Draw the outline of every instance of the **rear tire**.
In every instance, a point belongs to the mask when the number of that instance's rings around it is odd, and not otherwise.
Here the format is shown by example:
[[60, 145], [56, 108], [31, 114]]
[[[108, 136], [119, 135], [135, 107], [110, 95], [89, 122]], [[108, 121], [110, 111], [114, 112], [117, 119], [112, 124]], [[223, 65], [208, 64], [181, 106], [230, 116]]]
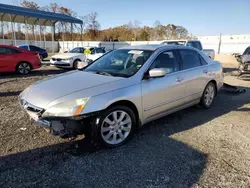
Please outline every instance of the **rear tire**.
[[207, 109], [211, 107], [211, 106], [214, 101], [216, 94], [217, 90], [216, 92], [216, 87], [214, 83], [213, 82], [209, 82], [204, 90], [203, 94], [201, 98], [200, 104], [203, 108]]
[[39, 55], [41, 61], [45, 60], [44, 59], [42, 55]]
[[96, 118], [93, 124], [92, 131], [91, 130], [93, 137], [94, 141], [98, 141], [96, 142], [104, 147], [111, 148], [117, 147], [122, 145], [132, 138], [136, 129], [136, 118], [133, 111], [129, 108], [125, 106], [113, 106], [115, 107], [108, 108], [99, 118], [98, 124]]
[[27, 62], [22, 62], [18, 64], [16, 68], [16, 71], [20, 74], [24, 75], [28, 74], [31, 70], [32, 69], [31, 65]]

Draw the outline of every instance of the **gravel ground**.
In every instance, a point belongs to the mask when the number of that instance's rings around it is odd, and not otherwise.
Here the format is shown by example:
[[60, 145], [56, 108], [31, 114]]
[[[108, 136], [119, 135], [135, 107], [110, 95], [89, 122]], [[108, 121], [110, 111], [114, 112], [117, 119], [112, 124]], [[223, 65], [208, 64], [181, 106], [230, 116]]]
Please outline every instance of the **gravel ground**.
[[[92, 147], [87, 140], [70, 142], [51, 136], [44, 130], [30, 123], [28, 116], [22, 111], [17, 102], [17, 97], [20, 92], [34, 82], [62, 72], [62, 71], [48, 67], [44, 67], [26, 77], [22, 77], [14, 74], [0, 75], [0, 187], [111, 187], [155, 187], [159, 188], [174, 187], [250, 187], [250, 82], [238, 79], [226, 73], [225, 82], [246, 88], [246, 93], [238, 94], [221, 91], [218, 95], [213, 107], [207, 110], [195, 107], [189, 108], [148, 124], [139, 130], [131, 141], [122, 147], [114, 149], [97, 149]], [[231, 67], [226, 71], [231, 72]]]

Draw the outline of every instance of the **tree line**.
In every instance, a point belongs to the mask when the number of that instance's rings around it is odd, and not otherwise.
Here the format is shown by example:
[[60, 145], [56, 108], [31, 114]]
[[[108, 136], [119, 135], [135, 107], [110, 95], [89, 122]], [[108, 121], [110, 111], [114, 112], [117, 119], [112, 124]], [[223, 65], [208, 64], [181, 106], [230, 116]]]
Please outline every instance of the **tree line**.
[[[130, 21], [129, 23], [119, 26], [111, 28], [101, 30], [101, 26], [98, 20], [98, 13], [92, 12], [84, 16], [79, 15], [71, 9], [61, 6], [56, 3], [51, 3], [45, 6], [40, 6], [36, 3], [32, 1], [24, 0], [18, 5], [24, 7], [38, 10], [42, 10], [51, 12], [64, 14], [83, 20], [83, 28], [76, 24], [73, 25], [73, 35], [71, 32], [71, 23], [56, 22], [55, 40], [80, 40], [81, 38], [86, 41], [143, 41], [158, 40], [181, 39], [187, 39], [192, 37], [188, 32], [188, 30], [182, 26], [180, 26], [173, 24], [162, 25], [158, 20], [155, 21], [152, 27], [146, 26], [141, 26], [141, 22], [137, 20]], [[29, 40], [39, 40], [39, 33], [37, 27], [33, 25], [28, 25], [28, 29], [24, 27], [24, 24], [17, 23], [17, 29], [15, 32], [17, 40], [25, 40], [24, 28], [29, 31], [27, 35]], [[4, 37], [11, 40], [12, 36], [9, 23], [5, 22], [4, 27], [6, 32]], [[45, 26], [41, 26], [42, 33], [45, 33], [44, 37], [48, 41], [52, 39], [52, 35]], [[81, 37], [81, 32], [83, 33]]]

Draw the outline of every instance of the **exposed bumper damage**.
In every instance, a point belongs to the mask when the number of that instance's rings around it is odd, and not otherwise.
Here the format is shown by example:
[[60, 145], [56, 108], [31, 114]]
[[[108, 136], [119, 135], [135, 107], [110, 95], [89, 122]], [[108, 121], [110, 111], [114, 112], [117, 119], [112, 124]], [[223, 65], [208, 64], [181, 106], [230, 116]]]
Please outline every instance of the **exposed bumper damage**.
[[246, 63], [241, 63], [239, 67], [239, 72], [242, 74], [250, 74], [250, 62]]
[[84, 116], [73, 118], [65, 118], [61, 117], [59, 118], [55, 117], [45, 118], [41, 118], [36, 121], [37, 120], [34, 120], [38, 126], [45, 128], [49, 132], [53, 135], [56, 136], [58, 136], [62, 138], [69, 138], [76, 137], [76, 136], [84, 134], [91, 129], [91, 119], [98, 113], [93, 113], [91, 114], [87, 114]]
[[23, 107], [30, 117], [30, 119], [34, 121], [37, 125], [44, 128], [53, 135], [58, 136], [62, 138], [70, 138], [75, 137], [79, 135], [81, 135], [85, 133], [90, 129], [91, 129], [91, 122], [95, 116], [96, 116], [101, 112], [96, 112], [85, 114], [80, 116], [72, 117], [42, 117], [43, 112], [44, 114], [44, 109], [39, 108], [34, 106], [30, 104], [25, 101], [20, 101], [22, 107]]

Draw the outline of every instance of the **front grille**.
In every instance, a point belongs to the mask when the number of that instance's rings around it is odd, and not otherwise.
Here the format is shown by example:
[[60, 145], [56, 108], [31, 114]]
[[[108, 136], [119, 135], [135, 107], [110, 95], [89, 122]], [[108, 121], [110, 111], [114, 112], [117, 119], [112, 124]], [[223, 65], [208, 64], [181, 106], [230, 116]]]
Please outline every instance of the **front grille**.
[[26, 109], [28, 111], [33, 112], [38, 114], [39, 112], [40, 114], [43, 113], [43, 109], [35, 106], [31, 104], [26, 101], [23, 101], [22, 104], [25, 110]]
[[28, 106], [28, 107], [25, 109], [29, 111], [38, 113], [42, 111], [43, 110], [39, 109]]
[[71, 66], [71, 65], [67, 63], [61, 64], [54, 63], [53, 65], [60, 67], [67, 67]]
[[52, 58], [53, 61], [61, 61], [63, 59], [59, 58]]

